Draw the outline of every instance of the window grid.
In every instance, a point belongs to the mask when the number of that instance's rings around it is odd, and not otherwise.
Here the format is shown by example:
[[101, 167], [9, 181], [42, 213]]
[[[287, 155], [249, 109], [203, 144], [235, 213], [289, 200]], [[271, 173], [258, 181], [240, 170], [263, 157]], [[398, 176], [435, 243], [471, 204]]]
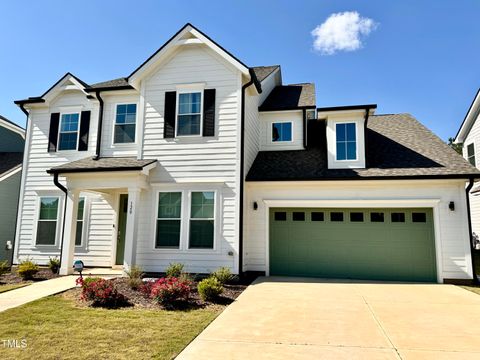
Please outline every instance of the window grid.
[[189, 248], [192, 249], [214, 249], [215, 198], [215, 192], [209, 191], [204, 191], [202, 192], [191, 192], [190, 207]]
[[[39, 202], [39, 212], [38, 217], [37, 224], [36, 245], [55, 245], [56, 241], [56, 231], [58, 216], [58, 209], [59, 197], [49, 196], [44, 197], [40, 197]], [[42, 235], [48, 238], [46, 239], [41, 239]]]
[[79, 113], [72, 113], [70, 114], [62, 114], [61, 119], [59, 134], [58, 145], [58, 150], [76, 150], [77, 148], [79, 127]]
[[160, 192], [158, 200], [156, 237], [155, 248], [179, 248], [180, 246], [181, 229], [182, 193], [180, 192]]
[[355, 123], [341, 123], [336, 125], [336, 160], [357, 160], [356, 137], [356, 128]]
[[292, 141], [292, 123], [290, 122], [280, 122], [278, 123], [272, 123], [272, 142], [287, 142]]
[[116, 108], [115, 126], [114, 133], [114, 143], [117, 144], [134, 143], [136, 134], [136, 124], [137, 104], [118, 104]]
[[187, 93], [178, 93], [178, 100], [177, 127], [176, 125], [177, 136], [193, 136], [201, 134], [201, 130], [202, 92], [189, 92]]
[[475, 151], [474, 144], [472, 143], [467, 146], [467, 159], [470, 163], [471, 165], [476, 166]]
[[83, 230], [84, 219], [85, 209], [85, 199], [84, 197], [80, 197], [78, 203], [77, 222], [76, 229], [75, 246], [82, 246]]

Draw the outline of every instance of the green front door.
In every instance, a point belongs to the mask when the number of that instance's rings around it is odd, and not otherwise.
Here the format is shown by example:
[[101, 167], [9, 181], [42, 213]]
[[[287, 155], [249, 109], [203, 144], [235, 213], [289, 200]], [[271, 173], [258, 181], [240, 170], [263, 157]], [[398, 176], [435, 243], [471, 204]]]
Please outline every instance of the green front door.
[[336, 278], [406, 281], [436, 281], [434, 230], [432, 209], [425, 208], [417, 209], [337, 209], [275, 208], [270, 210], [270, 221], [269, 258], [271, 275], [307, 276]]
[[117, 234], [117, 239], [116, 262], [117, 265], [123, 265], [124, 260], [125, 240], [126, 225], [128, 204], [128, 194], [121, 194], [120, 196], [118, 217]]

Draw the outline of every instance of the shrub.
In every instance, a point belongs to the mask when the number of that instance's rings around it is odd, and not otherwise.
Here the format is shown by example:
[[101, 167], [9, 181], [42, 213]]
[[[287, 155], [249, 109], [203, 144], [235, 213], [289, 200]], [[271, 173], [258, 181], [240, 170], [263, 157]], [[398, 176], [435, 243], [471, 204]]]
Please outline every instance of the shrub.
[[118, 307], [127, 304], [127, 300], [122, 294], [118, 293], [113, 281], [100, 278], [86, 278], [83, 283], [82, 290], [82, 299], [87, 300], [92, 302], [94, 306], [109, 307]]
[[223, 288], [221, 282], [215, 277], [211, 276], [211, 277], [205, 279], [199, 282], [197, 287], [200, 297], [205, 301], [209, 301], [213, 300], [219, 296], [223, 292]]
[[50, 270], [51, 270], [53, 274], [57, 274], [59, 270], [60, 266], [60, 259], [56, 257], [50, 257], [49, 260], [48, 266]]
[[149, 297], [151, 296], [151, 294], [152, 288], [155, 283], [155, 281], [142, 281], [142, 285], [140, 285], [139, 290], [140, 292]]
[[29, 280], [33, 279], [33, 277], [39, 270], [39, 268], [37, 264], [28, 258], [19, 263], [17, 273], [21, 276], [23, 280]]
[[166, 270], [166, 277], [172, 277], [179, 278], [184, 271], [184, 265], [180, 263], [170, 263]]
[[128, 277], [128, 285], [134, 290], [135, 290], [139, 289], [142, 284], [142, 278], [144, 274], [142, 270], [139, 266], [135, 265], [130, 268], [130, 269], [126, 271], [126, 273]]
[[174, 307], [177, 303], [189, 300], [191, 289], [191, 282], [187, 280], [182, 280], [178, 278], [174, 277], [166, 277], [158, 280], [152, 285], [151, 292], [150, 296], [156, 301], [161, 304], [167, 307]]
[[0, 276], [5, 274], [9, 272], [10, 270], [10, 266], [7, 260], [0, 262]]
[[213, 275], [212, 276], [218, 280], [222, 285], [232, 280], [233, 278], [233, 274], [232, 274], [230, 269], [226, 267], [221, 267], [211, 274]]

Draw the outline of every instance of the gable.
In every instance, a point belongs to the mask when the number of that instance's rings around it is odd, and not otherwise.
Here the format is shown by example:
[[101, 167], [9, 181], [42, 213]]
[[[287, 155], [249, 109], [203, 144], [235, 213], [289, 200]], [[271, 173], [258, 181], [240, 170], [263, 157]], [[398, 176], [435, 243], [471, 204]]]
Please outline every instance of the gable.
[[464, 143], [475, 123], [480, 114], [480, 88], [476, 94], [465, 117], [455, 138], [455, 143]]
[[172, 57], [172, 54], [180, 49], [191, 47], [191, 46], [207, 48], [214, 52], [228, 64], [239, 71], [246, 76], [250, 76], [249, 68], [231, 54], [200, 31], [190, 24], [187, 24], [181, 29], [148, 59], [141, 65], [137, 69], [132, 72], [128, 78], [129, 83], [138, 90], [141, 80], [147, 77], [161, 65], [166, 60]]

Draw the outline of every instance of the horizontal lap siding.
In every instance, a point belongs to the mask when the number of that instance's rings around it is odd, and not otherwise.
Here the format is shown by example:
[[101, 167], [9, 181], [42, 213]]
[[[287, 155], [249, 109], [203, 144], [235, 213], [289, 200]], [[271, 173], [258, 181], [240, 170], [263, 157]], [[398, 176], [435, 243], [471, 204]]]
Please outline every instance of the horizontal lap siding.
[[[476, 163], [476, 167], [480, 169], [480, 122], [478, 118], [477, 118], [474, 123], [464, 142], [463, 147], [463, 155], [466, 160], [467, 158], [467, 149], [468, 145], [473, 143], [474, 145]], [[480, 195], [479, 194], [470, 196], [471, 206], [471, 211], [472, 231], [480, 236]]]
[[[362, 200], [435, 199], [440, 199], [439, 210], [439, 222], [435, 222], [435, 226], [439, 228], [440, 236], [442, 274], [443, 278], [469, 278], [471, 273], [470, 255], [467, 217], [463, 181], [439, 181], [374, 182], [363, 183], [359, 181], [351, 182], [274, 183], [247, 183], [247, 202], [252, 204], [255, 200], [259, 206], [257, 211], [247, 208], [246, 221], [248, 225], [248, 231], [245, 237], [245, 262], [247, 270], [256, 271], [266, 271], [266, 230], [265, 205], [262, 200], [287, 200]], [[455, 211], [450, 211], [448, 205], [451, 200], [455, 202]], [[389, 207], [386, 203], [384, 207]]]
[[[150, 172], [149, 180], [153, 183], [194, 183], [199, 186], [199, 181], [206, 183], [205, 188], [209, 189], [208, 183], [219, 179], [224, 182], [220, 190], [222, 199], [220, 220], [220, 237], [217, 243], [219, 247], [218, 251], [205, 252], [201, 254], [186, 250], [164, 252], [154, 249], [154, 227], [155, 215], [152, 211], [152, 203], [156, 198], [156, 190], [142, 192], [138, 231], [136, 262], [147, 271], [163, 271], [170, 262], [181, 262], [187, 265], [187, 271], [199, 273], [209, 272], [220, 266], [226, 266], [235, 271], [237, 255], [229, 257], [228, 252], [238, 253], [238, 186], [239, 144], [237, 136], [240, 116], [239, 109], [240, 74], [229, 67], [211, 51], [199, 46], [189, 46], [177, 53], [165, 64], [160, 67], [145, 83], [145, 115], [143, 157], [159, 159], [157, 167]], [[215, 137], [164, 139], [163, 122], [165, 91], [177, 91], [176, 84], [206, 83], [205, 89], [216, 88]]]
[[[38, 194], [63, 196], [62, 192], [53, 184], [53, 177], [45, 172], [55, 166], [94, 155], [96, 143], [96, 132], [98, 117], [98, 105], [87, 100], [84, 93], [67, 91], [52, 102], [49, 108], [32, 109], [29, 116], [30, 138], [29, 150], [24, 169], [25, 173], [24, 186], [24, 193], [22, 211], [17, 238], [18, 258], [23, 259], [28, 256], [40, 264], [47, 264], [50, 257], [60, 255], [60, 234], [58, 229], [58, 247], [36, 247], [34, 238], [37, 214]], [[47, 152], [50, 118], [50, 112], [61, 112], [61, 108], [66, 106], [83, 106], [83, 110], [92, 110], [88, 146], [88, 151], [56, 152]], [[88, 255], [95, 256], [103, 256], [104, 251], [91, 250]], [[63, 205], [61, 204], [58, 212], [63, 215]], [[64, 178], [60, 177], [60, 182], [65, 185]], [[94, 235], [92, 241], [97, 241]]]

